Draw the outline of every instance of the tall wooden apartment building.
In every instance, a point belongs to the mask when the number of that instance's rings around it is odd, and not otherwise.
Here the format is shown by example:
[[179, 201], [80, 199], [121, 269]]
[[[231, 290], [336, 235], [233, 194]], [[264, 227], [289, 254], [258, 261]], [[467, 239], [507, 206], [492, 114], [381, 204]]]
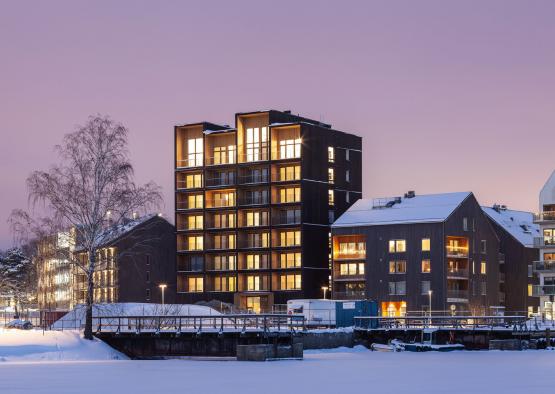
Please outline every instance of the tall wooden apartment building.
[[289, 299], [322, 297], [322, 287], [329, 284], [329, 244], [330, 224], [361, 196], [362, 138], [332, 129], [330, 125], [282, 111], [269, 110], [235, 114], [235, 128], [204, 122], [175, 126], [175, 213], [177, 257], [177, 288], [179, 301], [190, 303], [202, 300], [217, 300], [234, 304], [240, 308], [255, 311], [270, 311], [275, 304], [284, 304]]

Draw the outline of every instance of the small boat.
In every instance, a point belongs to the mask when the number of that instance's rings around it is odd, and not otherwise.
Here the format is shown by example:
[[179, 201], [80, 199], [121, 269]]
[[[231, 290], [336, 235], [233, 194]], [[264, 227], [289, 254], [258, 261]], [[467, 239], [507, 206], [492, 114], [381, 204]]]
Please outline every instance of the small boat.
[[396, 344], [392, 343], [394, 341], [390, 341], [390, 343], [388, 344], [372, 343], [370, 347], [372, 351], [387, 352], [396, 352], [403, 351], [403, 349]]
[[423, 352], [432, 351], [437, 351], [444, 352], [456, 350], [463, 350], [465, 345], [459, 344], [433, 344], [429, 342], [415, 342], [407, 343], [397, 340], [392, 340], [391, 345], [403, 350], [399, 351]]

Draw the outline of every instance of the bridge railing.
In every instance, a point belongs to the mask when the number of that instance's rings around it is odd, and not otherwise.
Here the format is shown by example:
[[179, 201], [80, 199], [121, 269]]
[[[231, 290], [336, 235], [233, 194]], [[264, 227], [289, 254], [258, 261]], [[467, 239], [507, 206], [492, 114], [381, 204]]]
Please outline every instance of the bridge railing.
[[366, 316], [362, 317], [355, 317], [355, 329], [363, 330], [384, 329], [408, 329], [437, 328], [493, 328], [497, 327], [514, 328], [514, 327], [523, 328], [527, 323], [527, 317], [523, 316], [431, 316], [433, 317], [419, 316], [389, 317], [373, 317]]
[[305, 327], [305, 321], [303, 316], [276, 314], [221, 314], [223, 315], [189, 316], [104, 316], [96, 318], [96, 332], [132, 333], [158, 333], [165, 332], [169, 333], [192, 332], [244, 332], [249, 331], [266, 332], [303, 331]]

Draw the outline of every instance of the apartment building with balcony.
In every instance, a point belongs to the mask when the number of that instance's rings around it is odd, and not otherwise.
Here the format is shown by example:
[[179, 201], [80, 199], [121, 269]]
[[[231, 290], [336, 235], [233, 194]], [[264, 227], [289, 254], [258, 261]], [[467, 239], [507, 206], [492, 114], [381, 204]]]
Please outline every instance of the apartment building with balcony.
[[539, 260], [534, 263], [533, 268], [535, 274], [538, 280], [538, 284], [532, 287], [532, 295], [539, 298], [540, 313], [551, 319], [555, 319], [555, 170], [548, 179], [540, 192], [539, 199], [539, 213], [535, 215], [535, 221], [539, 226], [540, 233], [534, 240], [535, 246], [539, 248]]
[[282, 111], [271, 110], [235, 114], [235, 128], [206, 122], [175, 126], [175, 210], [177, 261], [177, 288], [179, 301], [191, 303], [203, 300], [217, 300], [234, 304], [241, 309], [256, 311], [270, 311], [275, 304], [285, 304], [288, 299], [322, 297], [321, 287], [329, 284], [329, 240], [330, 224], [361, 196], [361, 137], [333, 129], [330, 125]]
[[538, 312], [539, 303], [538, 298], [532, 295], [533, 286], [537, 285], [537, 279], [533, 273], [533, 267], [538, 268], [539, 250], [534, 244], [534, 238], [538, 237], [540, 233], [539, 226], [534, 223], [534, 213], [507, 209], [505, 205], [496, 204], [491, 207], [482, 207], [493, 226], [500, 241], [500, 281], [499, 285], [500, 297], [500, 305], [504, 307], [506, 315], [526, 314], [531, 315]]
[[411, 191], [400, 197], [359, 200], [332, 224], [333, 263], [333, 297], [339, 299], [372, 299], [377, 301], [383, 316], [401, 316], [411, 312], [429, 311], [430, 300], [433, 313], [469, 313], [480, 315], [490, 313], [490, 307], [499, 307], [499, 241], [492, 226], [473, 195], [469, 192], [421, 195]]

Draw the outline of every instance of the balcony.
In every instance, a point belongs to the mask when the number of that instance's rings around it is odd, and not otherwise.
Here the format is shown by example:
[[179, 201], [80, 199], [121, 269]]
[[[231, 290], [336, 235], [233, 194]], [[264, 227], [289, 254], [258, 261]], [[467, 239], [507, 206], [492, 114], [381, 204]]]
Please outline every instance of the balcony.
[[273, 212], [272, 217], [272, 225], [297, 225], [301, 223], [301, 209], [292, 210]]
[[185, 210], [189, 210], [202, 209], [203, 207], [203, 195], [196, 195], [182, 196], [178, 195], [178, 199], [176, 202], [176, 210], [181, 211]]
[[234, 196], [230, 196], [227, 198], [219, 198], [207, 199], [206, 202], [206, 208], [223, 208], [234, 207], [235, 205], [235, 200]]
[[263, 161], [269, 161], [269, 156], [267, 148], [263, 147], [255, 147], [257, 148], [247, 149], [247, 153], [239, 154], [239, 163], [251, 163]]
[[268, 172], [264, 173], [248, 174], [239, 176], [238, 181], [239, 184], [253, 184], [264, 183], [268, 183], [269, 179]]
[[469, 294], [468, 290], [451, 289], [447, 289], [447, 299], [464, 300], [468, 300]]
[[460, 246], [451, 246], [447, 245], [446, 248], [447, 257], [456, 258], [468, 258], [468, 247]]
[[555, 260], [546, 260], [544, 261], [534, 261], [533, 264], [533, 271], [536, 272], [555, 272]]
[[206, 264], [206, 271], [235, 271], [237, 268], [236, 262], [233, 256], [218, 256], [222, 258], [218, 259], [214, 257], [213, 258], [209, 258]]
[[242, 206], [265, 205], [269, 204], [269, 199], [267, 194], [265, 195], [245, 196], [240, 198], [239, 201], [239, 205]]
[[206, 157], [206, 166], [228, 165], [235, 164], [236, 164], [236, 158], [235, 151], [231, 151], [227, 153], [229, 154], [223, 154], [210, 157]]
[[544, 211], [540, 213], [534, 214], [534, 221], [537, 222], [546, 222], [555, 221], [555, 210], [550, 210], [552, 211]]
[[534, 237], [534, 247], [543, 248], [555, 248], [555, 236], [545, 236], [541, 237]]
[[342, 292], [333, 292], [334, 299], [341, 300], [356, 300], [365, 299], [366, 297], [365, 291], [346, 291]]
[[555, 296], [555, 285], [535, 285], [533, 286], [532, 287], [532, 296], [536, 297], [547, 296]]
[[198, 259], [185, 258], [189, 256], [179, 256], [177, 264], [177, 270], [183, 272], [202, 272], [204, 268], [204, 264], [202, 259]]
[[464, 268], [452, 267], [448, 267], [447, 270], [447, 277], [450, 278], [461, 278], [468, 279], [468, 275], [469, 273], [468, 269]]

